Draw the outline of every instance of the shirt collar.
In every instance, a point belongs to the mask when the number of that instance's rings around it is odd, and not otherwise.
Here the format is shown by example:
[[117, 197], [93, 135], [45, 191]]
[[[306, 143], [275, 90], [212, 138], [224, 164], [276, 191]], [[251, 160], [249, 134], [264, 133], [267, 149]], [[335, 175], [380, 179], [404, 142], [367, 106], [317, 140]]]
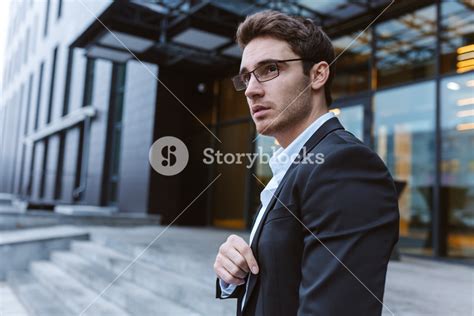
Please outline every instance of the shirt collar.
[[269, 164], [273, 174], [273, 176], [280, 176], [284, 175], [304, 145], [315, 132], [327, 121], [335, 116], [333, 112], [328, 112], [321, 116], [317, 119], [310, 125], [299, 135], [285, 148], [281, 147], [276, 151], [274, 153], [269, 161]]

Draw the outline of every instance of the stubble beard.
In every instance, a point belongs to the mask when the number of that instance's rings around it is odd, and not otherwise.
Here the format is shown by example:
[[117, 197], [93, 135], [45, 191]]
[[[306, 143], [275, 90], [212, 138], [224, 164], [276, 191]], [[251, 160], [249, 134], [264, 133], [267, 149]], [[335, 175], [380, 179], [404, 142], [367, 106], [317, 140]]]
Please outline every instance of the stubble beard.
[[270, 121], [259, 129], [257, 121], [256, 123], [257, 127], [257, 132], [263, 135], [270, 136], [276, 136], [294, 128], [308, 117], [311, 112], [310, 99], [311, 101], [311, 89], [306, 89], [297, 99], [296, 97], [306, 88], [309, 83], [309, 80], [303, 82], [302, 86], [297, 89], [295, 94], [290, 96], [278, 107], [271, 105], [275, 109], [279, 109], [278, 114], [266, 120]]

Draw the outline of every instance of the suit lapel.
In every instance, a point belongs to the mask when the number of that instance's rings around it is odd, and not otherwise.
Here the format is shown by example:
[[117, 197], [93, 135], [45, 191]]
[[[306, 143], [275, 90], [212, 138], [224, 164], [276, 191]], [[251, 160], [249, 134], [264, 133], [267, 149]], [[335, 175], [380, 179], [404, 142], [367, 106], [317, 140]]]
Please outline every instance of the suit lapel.
[[[262, 217], [251, 244], [251, 248], [255, 258], [258, 258], [258, 243], [262, 230], [264, 224], [269, 212], [274, 206], [286, 182], [291, 171], [299, 165], [298, 163], [293, 163], [285, 174], [268, 205]], [[337, 118], [331, 118], [320, 127], [310, 138], [305, 144], [306, 149], [306, 153], [308, 153], [327, 135], [335, 130], [344, 129]], [[250, 297], [257, 281], [258, 275], [250, 274], [248, 289], [245, 298], [244, 307], [242, 311], [244, 311]], [[303, 147], [299, 153], [300, 157], [304, 154]]]

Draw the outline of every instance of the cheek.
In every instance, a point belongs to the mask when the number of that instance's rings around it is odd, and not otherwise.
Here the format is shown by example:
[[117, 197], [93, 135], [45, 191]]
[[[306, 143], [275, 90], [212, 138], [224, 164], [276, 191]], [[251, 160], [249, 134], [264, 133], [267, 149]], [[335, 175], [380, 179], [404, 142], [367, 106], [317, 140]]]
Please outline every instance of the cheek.
[[295, 93], [294, 86], [292, 83], [283, 81], [278, 81], [266, 90], [266, 95], [269, 101], [273, 102], [276, 110], [280, 111], [288, 105], [288, 100], [294, 97]]
[[302, 89], [298, 86], [294, 84], [288, 84], [290, 85], [282, 86], [278, 91], [277, 108], [281, 111], [288, 107], [293, 107], [298, 101], [301, 97], [302, 96], [298, 96]]

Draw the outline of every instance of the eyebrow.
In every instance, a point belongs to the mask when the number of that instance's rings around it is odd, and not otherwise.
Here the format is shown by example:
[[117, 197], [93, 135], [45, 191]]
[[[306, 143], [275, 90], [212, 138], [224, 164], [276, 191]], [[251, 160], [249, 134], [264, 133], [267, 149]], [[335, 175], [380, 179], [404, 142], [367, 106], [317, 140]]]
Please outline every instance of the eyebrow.
[[[259, 61], [256, 65], [255, 63], [254, 69], [255, 69], [262, 65], [267, 63], [272, 62], [278, 61], [278, 59], [273, 58], [271, 59], [266, 59]], [[239, 74], [241, 74], [249, 72], [247, 68], [245, 67], [243, 67], [239, 72]]]

